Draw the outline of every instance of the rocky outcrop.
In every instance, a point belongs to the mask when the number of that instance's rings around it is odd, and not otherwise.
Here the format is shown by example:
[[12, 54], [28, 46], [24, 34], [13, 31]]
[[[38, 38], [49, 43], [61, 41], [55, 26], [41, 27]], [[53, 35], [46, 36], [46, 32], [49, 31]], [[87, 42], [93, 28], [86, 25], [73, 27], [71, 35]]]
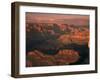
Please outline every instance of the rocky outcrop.
[[77, 62], [78, 61], [80, 57], [78, 53], [79, 52], [77, 52], [73, 50], [69, 50], [65, 49], [66, 50], [59, 50], [57, 54], [55, 55], [48, 55], [44, 54], [41, 52], [37, 50], [36, 50], [29, 52], [28, 52], [27, 56], [27, 60], [26, 65], [27, 67], [38, 66], [46, 66], [61, 65], [66, 65]]

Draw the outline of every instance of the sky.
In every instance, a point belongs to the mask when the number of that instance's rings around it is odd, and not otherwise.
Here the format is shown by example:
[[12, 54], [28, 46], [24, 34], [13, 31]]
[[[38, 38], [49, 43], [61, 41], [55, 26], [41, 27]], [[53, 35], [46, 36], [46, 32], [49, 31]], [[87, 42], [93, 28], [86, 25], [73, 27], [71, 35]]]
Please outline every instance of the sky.
[[60, 14], [46, 13], [36, 13], [26, 12], [26, 22], [29, 23], [63, 23], [66, 24], [64, 23], [68, 24], [79, 25], [89, 25], [89, 15], [81, 15], [67, 14]]

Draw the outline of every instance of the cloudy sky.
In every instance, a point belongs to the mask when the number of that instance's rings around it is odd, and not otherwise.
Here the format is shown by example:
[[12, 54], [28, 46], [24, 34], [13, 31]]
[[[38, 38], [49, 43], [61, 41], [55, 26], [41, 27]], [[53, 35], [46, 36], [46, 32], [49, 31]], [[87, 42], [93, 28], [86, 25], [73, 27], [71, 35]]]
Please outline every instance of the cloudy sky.
[[62, 23], [66, 24], [64, 23], [68, 24], [81, 25], [89, 25], [89, 16], [87, 15], [76, 15], [72, 14], [74, 15], [68, 14], [59, 14], [45, 13], [33, 13], [27, 12], [26, 15], [26, 22], [29, 23]]

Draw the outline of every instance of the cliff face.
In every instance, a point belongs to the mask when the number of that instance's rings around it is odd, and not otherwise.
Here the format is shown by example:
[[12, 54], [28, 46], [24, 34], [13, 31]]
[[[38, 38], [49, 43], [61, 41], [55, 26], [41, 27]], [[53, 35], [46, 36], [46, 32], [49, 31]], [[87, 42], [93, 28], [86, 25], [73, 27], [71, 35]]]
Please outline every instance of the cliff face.
[[27, 61], [26, 65], [27, 67], [32, 66], [40, 66], [57, 65], [63, 65], [68, 64], [66, 65], [75, 64], [89, 64], [89, 45], [88, 47], [89, 41], [89, 30], [88, 26], [78, 26], [65, 24], [47, 23], [27, 23], [26, 26], [26, 54], [27, 56], [26, 61]]
[[48, 66], [63, 65], [67, 65], [73, 63], [74, 63], [79, 60], [80, 57], [79, 56], [78, 52], [77, 52], [73, 50], [69, 50], [65, 49], [66, 50], [59, 50], [57, 54], [55, 55], [47, 55], [37, 50], [36, 50], [29, 52], [28, 51], [27, 60], [26, 66], [28, 67], [37, 66]]

